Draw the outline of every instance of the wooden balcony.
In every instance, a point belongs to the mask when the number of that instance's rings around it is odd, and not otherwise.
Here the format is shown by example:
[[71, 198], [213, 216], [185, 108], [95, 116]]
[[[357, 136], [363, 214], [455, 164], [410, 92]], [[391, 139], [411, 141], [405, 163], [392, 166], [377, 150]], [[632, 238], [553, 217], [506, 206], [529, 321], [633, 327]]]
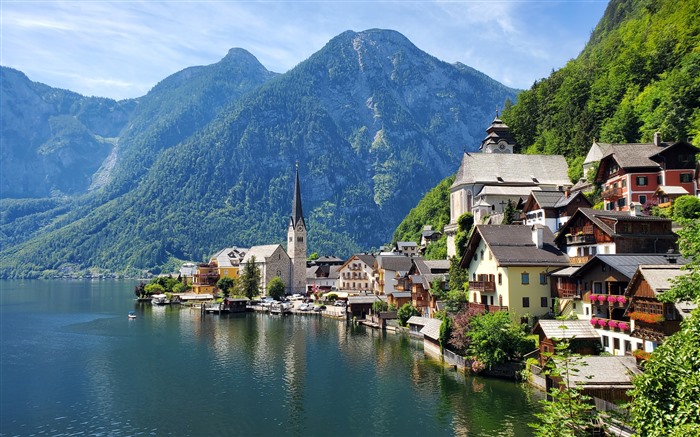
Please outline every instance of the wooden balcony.
[[479, 311], [484, 313], [491, 312], [504, 311], [508, 311], [508, 307], [506, 306], [490, 305], [474, 303], [470, 302], [468, 305], [468, 309]]
[[613, 187], [607, 189], [602, 192], [602, 197], [607, 200], [616, 200], [622, 197], [622, 192], [621, 188]]
[[575, 265], [582, 265], [588, 262], [588, 261], [593, 257], [589, 255], [587, 256], [573, 256], [569, 257], [570, 264]]
[[592, 234], [578, 234], [572, 235], [568, 234], [566, 235], [567, 245], [591, 244], [596, 244], [595, 236]]
[[491, 281], [469, 281], [469, 291], [478, 291], [482, 293], [492, 293], [496, 291], [496, 286], [495, 282]]
[[557, 296], [561, 299], [581, 299], [581, 293], [577, 290], [575, 286], [571, 286], [571, 284], [565, 284], [564, 286], [560, 286], [556, 287], [556, 292]]

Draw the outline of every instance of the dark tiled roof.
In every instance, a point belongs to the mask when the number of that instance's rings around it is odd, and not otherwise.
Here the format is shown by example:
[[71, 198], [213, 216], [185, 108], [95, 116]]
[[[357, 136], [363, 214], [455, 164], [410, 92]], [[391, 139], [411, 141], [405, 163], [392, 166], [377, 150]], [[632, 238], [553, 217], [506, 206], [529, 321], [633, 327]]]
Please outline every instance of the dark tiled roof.
[[370, 296], [348, 296], [348, 305], [359, 304], [371, 304], [376, 301], [380, 300], [382, 301], [386, 301], [386, 297], [384, 296], [368, 295]]
[[[574, 223], [574, 217], [578, 214], [582, 214], [609, 236], [619, 235], [613, 231], [615, 230], [600, 219], [609, 219], [617, 221], [658, 222], [671, 222], [671, 220], [666, 218], [651, 216], [632, 216], [628, 211], [612, 211], [600, 210], [589, 208], [579, 208], [573, 216], [559, 231], [555, 240], [559, 241], [563, 239], [570, 224]], [[629, 233], [624, 236], [630, 237]]]
[[357, 255], [353, 255], [366, 264], [371, 267], [374, 265], [375, 257], [374, 255], [368, 254], [355, 254]]
[[395, 298], [410, 298], [411, 296], [411, 292], [399, 292], [395, 291], [388, 294], [392, 295]]
[[566, 197], [563, 192], [559, 191], [549, 190], [543, 190], [541, 191], [532, 191], [531, 195], [532, 195], [535, 201], [536, 201], [540, 208], [554, 208], [561, 199]]
[[[516, 225], [477, 225], [470, 241], [475, 238], [477, 232], [488, 246], [499, 265], [505, 266], [510, 265], [548, 265], [552, 266], [561, 265], [568, 265], [568, 257], [554, 245], [552, 232], [546, 227], [542, 227], [543, 237], [543, 248], [537, 248], [532, 238], [532, 230], [530, 226]], [[470, 245], [473, 251], [468, 250], [465, 255], [472, 256], [477, 245]]]
[[683, 265], [688, 263], [687, 259], [675, 255], [657, 254], [598, 254], [578, 269], [575, 275], [580, 276], [590, 269], [603, 263], [614, 269], [628, 278], [632, 278], [640, 265], [670, 265], [669, 260], [674, 260], [679, 265]]
[[376, 259], [378, 267], [385, 270], [396, 271], [407, 271], [411, 269], [412, 263], [412, 259], [408, 257], [401, 255], [379, 255]]
[[626, 168], [659, 167], [660, 164], [648, 158], [663, 150], [661, 147], [646, 143], [631, 143], [629, 144], [603, 144], [606, 148], [606, 154], [602, 157], [604, 159], [611, 155], [621, 168]]

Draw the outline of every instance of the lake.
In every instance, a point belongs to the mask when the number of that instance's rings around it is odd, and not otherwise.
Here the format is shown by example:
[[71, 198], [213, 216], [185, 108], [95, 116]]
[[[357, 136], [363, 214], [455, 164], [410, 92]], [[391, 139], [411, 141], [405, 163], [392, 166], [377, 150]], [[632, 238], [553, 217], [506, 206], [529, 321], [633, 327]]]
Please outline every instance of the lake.
[[[526, 436], [532, 434], [526, 423], [532, 422], [542, 393], [512, 382], [463, 375], [424, 355], [421, 341], [317, 316], [246, 314], [224, 316], [206, 315], [183, 306], [160, 307], [134, 302], [133, 281], [38, 281], [0, 281], [0, 344], [1, 348], [0, 391], [0, 435], [317, 435], [441, 435]], [[129, 321], [127, 313], [135, 309], [138, 318]]]

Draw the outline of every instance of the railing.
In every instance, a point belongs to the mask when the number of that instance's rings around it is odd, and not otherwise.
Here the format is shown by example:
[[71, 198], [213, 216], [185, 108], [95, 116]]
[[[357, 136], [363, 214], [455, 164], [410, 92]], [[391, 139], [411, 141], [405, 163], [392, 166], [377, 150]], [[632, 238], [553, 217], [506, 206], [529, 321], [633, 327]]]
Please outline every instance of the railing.
[[496, 286], [495, 282], [491, 281], [469, 281], [469, 289], [473, 291], [478, 291], [484, 293], [496, 292]]
[[592, 256], [588, 255], [590, 256], [573, 256], [569, 257], [570, 264], [575, 265], [582, 265], [588, 262], [592, 257]]
[[621, 197], [622, 197], [622, 192], [621, 188], [613, 187], [607, 189], [602, 192], [602, 197], [605, 199], [617, 199]]
[[621, 295], [595, 294], [592, 294], [588, 297], [592, 304], [604, 305], [608, 305], [620, 307], [624, 307], [628, 304], [628, 300], [625, 296]]
[[557, 287], [557, 290], [556, 290], [558, 297], [564, 299], [568, 299], [581, 298], [581, 295], [578, 290], [574, 287], [573, 288], [567, 287]]
[[468, 305], [469, 309], [471, 309], [482, 312], [491, 312], [504, 311], [508, 311], [508, 307], [506, 306], [489, 305], [483, 304], [473, 303], [469, 302]]
[[594, 317], [590, 319], [591, 326], [592, 324], [594, 328], [600, 329], [604, 329], [613, 331], [618, 330], [622, 332], [630, 331], [630, 323], [628, 322], [602, 318]]
[[596, 242], [594, 234], [578, 234], [574, 235], [566, 234], [567, 243], [568, 245], [577, 244], [593, 244]]

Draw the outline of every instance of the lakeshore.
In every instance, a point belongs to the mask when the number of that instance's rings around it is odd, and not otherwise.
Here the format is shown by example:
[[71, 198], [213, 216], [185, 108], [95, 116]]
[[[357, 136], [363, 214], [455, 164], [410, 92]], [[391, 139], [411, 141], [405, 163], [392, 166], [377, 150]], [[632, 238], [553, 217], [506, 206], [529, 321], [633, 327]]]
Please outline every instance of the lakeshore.
[[[542, 394], [522, 384], [462, 375], [425, 356], [421, 342], [406, 336], [393, 335], [326, 317], [276, 316], [253, 313], [201, 317], [200, 312], [179, 306], [153, 306], [126, 299], [135, 283], [130, 281], [3, 281], [2, 286], [2, 312], [3, 376], [1, 432], [9, 435], [56, 434], [125, 435], [151, 434], [156, 435], [394, 435], [398, 434], [531, 436], [527, 423], [533, 421]], [[137, 311], [137, 319], [126, 319], [129, 310]]]

